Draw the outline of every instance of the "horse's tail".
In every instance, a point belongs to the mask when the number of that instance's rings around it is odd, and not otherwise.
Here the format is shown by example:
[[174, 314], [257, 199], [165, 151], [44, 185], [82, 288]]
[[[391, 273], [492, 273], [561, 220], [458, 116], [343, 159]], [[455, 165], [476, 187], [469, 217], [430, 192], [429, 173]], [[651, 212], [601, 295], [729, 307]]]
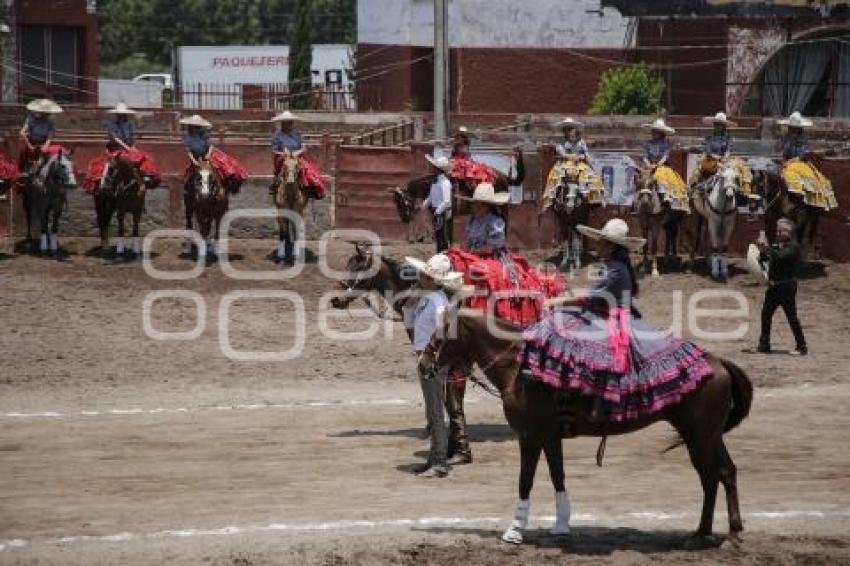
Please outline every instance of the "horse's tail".
[[732, 391], [732, 408], [724, 427], [724, 433], [728, 432], [738, 426], [748, 415], [751, 408], [753, 397], [753, 385], [750, 379], [742, 369], [731, 361], [720, 359], [721, 363], [729, 374], [731, 379]]

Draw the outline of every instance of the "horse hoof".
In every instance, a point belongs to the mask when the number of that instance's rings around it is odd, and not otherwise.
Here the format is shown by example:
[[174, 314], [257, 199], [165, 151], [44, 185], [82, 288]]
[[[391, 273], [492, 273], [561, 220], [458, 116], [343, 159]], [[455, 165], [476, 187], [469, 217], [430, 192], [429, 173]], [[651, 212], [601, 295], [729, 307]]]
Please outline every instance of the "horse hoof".
[[522, 532], [514, 528], [510, 528], [502, 535], [501, 540], [506, 543], [518, 545], [523, 543], [523, 537]]
[[721, 542], [718, 538], [713, 535], [707, 535], [696, 533], [690, 536], [683, 542], [683, 550], [701, 550], [711, 548], [715, 548], [719, 546]]
[[561, 525], [555, 524], [550, 530], [550, 535], [558, 537], [565, 536], [570, 534], [570, 529], [568, 525]]

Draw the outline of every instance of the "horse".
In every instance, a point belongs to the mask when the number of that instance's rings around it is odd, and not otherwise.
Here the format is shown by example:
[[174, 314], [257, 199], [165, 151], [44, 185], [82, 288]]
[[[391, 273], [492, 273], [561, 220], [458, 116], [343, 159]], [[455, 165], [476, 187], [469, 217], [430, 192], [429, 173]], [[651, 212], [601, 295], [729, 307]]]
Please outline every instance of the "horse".
[[588, 193], [581, 190], [578, 179], [570, 179], [565, 169], [564, 174], [556, 185], [552, 207], [558, 222], [561, 250], [561, 263], [559, 267], [560, 271], [568, 271], [571, 267], [577, 270], [581, 268], [584, 245], [584, 237], [575, 229], [579, 225], [589, 225], [590, 212], [604, 205], [590, 202], [587, 197]]
[[697, 214], [695, 221], [695, 244], [692, 248], [691, 259], [692, 265], [702, 230], [702, 222], [704, 219], [707, 225], [711, 249], [711, 275], [714, 280], [726, 282], [729, 275], [728, 245], [734, 231], [737, 215], [736, 194], [740, 188], [741, 179], [736, 166], [726, 161], [719, 161], [717, 172], [699, 184], [692, 198], [693, 206]]
[[754, 170], [753, 186], [757, 194], [761, 195], [764, 206], [764, 212], [765, 232], [769, 242], [773, 243], [775, 238], [777, 221], [784, 216], [790, 219], [795, 223], [795, 231], [803, 251], [804, 257], [808, 256], [808, 251], [813, 250], [816, 258], [821, 254], [817, 244], [817, 237], [820, 219], [824, 211], [820, 208], [806, 204], [802, 196], [789, 191], [781, 176], [781, 172], [778, 167], [769, 167], [764, 169]]
[[[298, 158], [287, 150], [283, 155], [283, 165], [272, 186], [275, 190], [273, 200], [278, 211], [285, 210], [296, 213], [299, 217], [303, 217], [303, 212], [308, 202], [304, 187], [300, 186], [298, 181], [300, 168]], [[298, 223], [283, 215], [279, 214], [277, 220], [279, 231], [279, 243], [274, 256], [276, 262], [283, 262], [292, 263], [301, 253], [300, 249], [302, 245], [298, 231]]]
[[657, 256], [659, 239], [663, 230], [665, 237], [665, 249], [664, 256], [665, 264], [673, 257], [678, 255], [678, 239], [680, 226], [686, 213], [681, 210], [675, 209], [668, 203], [663, 200], [656, 181], [644, 178], [639, 180], [640, 187], [634, 204], [637, 214], [642, 236], [646, 241], [643, 251], [643, 261], [645, 269], [650, 269], [653, 277], [659, 277]]
[[[575, 394], [559, 393], [545, 385], [520, 375], [517, 357], [521, 343], [518, 329], [502, 321], [484, 319], [480, 312], [461, 309], [445, 320], [424, 352], [422, 363], [429, 372], [439, 366], [467, 359], [477, 364], [500, 393], [506, 419], [517, 435], [520, 446], [519, 498], [512, 523], [502, 536], [503, 541], [516, 544], [522, 543], [529, 516], [529, 498], [541, 450], [545, 454], [556, 495], [556, 521], [551, 533], [561, 535], [569, 532], [569, 500], [564, 483], [562, 438], [576, 436], [604, 437], [635, 432], [662, 420], [670, 423], [682, 438], [670, 448], [683, 444], [687, 447], [692, 464], [700, 476], [704, 497], [699, 525], [693, 536], [696, 541], [710, 540], [719, 481], [726, 490], [730, 537], [737, 538], [743, 529], [736, 482], [736, 469], [723, 440], [723, 434], [738, 426], [748, 415], [752, 403], [753, 385], [745, 373], [732, 362], [708, 355], [714, 376], [683, 397], [681, 402], [648, 417], [622, 422], [600, 422], [593, 418], [590, 399]], [[565, 404], [571, 408], [569, 432], [562, 426]], [[601, 465], [603, 443], [597, 455], [597, 463]]]
[[[422, 200], [428, 197], [434, 175], [430, 174], [412, 179], [403, 185], [389, 188], [388, 190], [392, 195], [400, 218], [403, 223], [409, 224], [413, 218], [416, 210], [415, 204], [417, 200]], [[514, 150], [515, 162], [515, 170], [511, 170], [507, 175], [496, 170], [496, 177], [493, 183], [496, 192], [508, 192], [511, 186], [521, 185], [525, 176], [525, 167], [523, 153], [517, 146]], [[452, 179], [456, 194], [471, 194], [470, 189], [474, 190], [474, 187], [467, 187], [456, 179]], [[467, 213], [468, 209], [464, 203], [455, 201], [453, 215], [461, 215]]]
[[125, 216], [129, 213], [132, 217], [132, 256], [139, 256], [141, 252], [141, 244], [139, 230], [139, 225], [145, 205], [145, 189], [143, 179], [133, 163], [129, 160], [119, 156], [110, 160], [108, 177], [94, 196], [97, 220], [101, 242], [102, 253], [106, 253], [109, 247], [109, 228], [113, 214], [116, 216], [118, 225], [118, 237], [116, 247], [116, 254], [120, 256], [124, 254]]
[[[62, 153], [54, 154], [42, 153], [30, 166], [20, 181], [23, 189], [22, 199], [27, 225], [27, 240], [32, 253], [45, 253], [51, 256], [57, 255], [59, 250], [58, 239], [59, 220], [62, 213], [67, 207], [66, 187], [73, 186]], [[40, 240], [36, 242], [32, 230], [37, 224], [40, 230]]]
[[[363, 245], [355, 243], [355, 252], [346, 262], [347, 277], [339, 281], [340, 294], [332, 298], [330, 304], [335, 309], [347, 309], [357, 298], [363, 298], [379, 318], [397, 320], [403, 320], [403, 311], [410, 301], [420, 296], [411, 290], [418, 277], [413, 271], [406, 270], [403, 264], [381, 254], [377, 256]], [[460, 447], [460, 437], [466, 429], [464, 402], [466, 379], [458, 383], [450, 383], [447, 388], [445, 405], [449, 420], [449, 436], [448, 457], [451, 458]], [[468, 362], [458, 366], [468, 375], [470, 368]], [[412, 329], [406, 329], [410, 343], [413, 339]], [[374, 264], [376, 260], [380, 262], [375, 270]]]
[[[219, 238], [219, 232], [221, 220], [228, 210], [228, 196], [221, 178], [209, 162], [203, 162], [198, 166], [194, 167], [190, 174], [187, 189], [184, 193], [184, 206], [187, 230], [193, 230], [193, 215], [197, 222], [200, 235], [206, 244], [197, 250], [199, 258], [217, 254], [216, 243]], [[215, 226], [215, 235], [211, 237], [213, 222]]]

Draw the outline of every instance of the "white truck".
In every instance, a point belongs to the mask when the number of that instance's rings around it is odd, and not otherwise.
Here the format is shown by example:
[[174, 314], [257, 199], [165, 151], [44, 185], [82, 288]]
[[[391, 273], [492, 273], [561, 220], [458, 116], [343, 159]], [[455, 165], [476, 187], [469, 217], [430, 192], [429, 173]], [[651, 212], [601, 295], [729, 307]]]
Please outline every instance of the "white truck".
[[[286, 107], [288, 96], [289, 47], [281, 45], [260, 46], [183, 46], [175, 48], [172, 53], [172, 71], [178, 96], [185, 109], [243, 109], [247, 108], [274, 109]], [[313, 45], [312, 62], [312, 84], [321, 95], [319, 102], [325, 110], [353, 110], [354, 99], [351, 93], [350, 66], [352, 46], [343, 44]]]

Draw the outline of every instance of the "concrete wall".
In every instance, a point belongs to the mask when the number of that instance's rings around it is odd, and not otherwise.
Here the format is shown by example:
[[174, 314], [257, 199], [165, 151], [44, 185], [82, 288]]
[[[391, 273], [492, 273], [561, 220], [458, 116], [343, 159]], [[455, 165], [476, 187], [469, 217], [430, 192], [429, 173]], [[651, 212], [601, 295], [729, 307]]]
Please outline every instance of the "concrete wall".
[[[495, 2], [491, 0], [451, 0], [449, 4], [449, 39], [451, 47], [474, 48], [589, 48], [619, 49], [623, 47], [628, 21], [615, 10], [607, 9], [599, 13], [599, 0], [540, 0], [524, 2]], [[358, 0], [358, 43], [389, 45], [433, 46], [433, 0]]]

